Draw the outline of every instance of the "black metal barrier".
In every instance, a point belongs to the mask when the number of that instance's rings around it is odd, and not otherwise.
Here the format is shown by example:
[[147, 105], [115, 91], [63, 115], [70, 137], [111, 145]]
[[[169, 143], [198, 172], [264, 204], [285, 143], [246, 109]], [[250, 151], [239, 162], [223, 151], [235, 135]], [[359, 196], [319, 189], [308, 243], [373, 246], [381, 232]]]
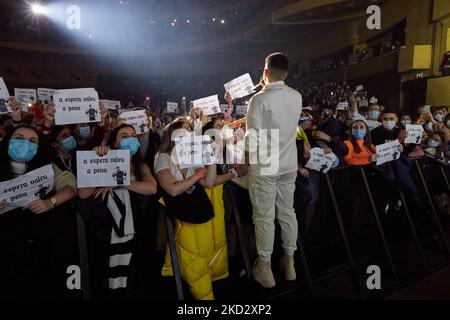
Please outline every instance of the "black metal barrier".
[[[348, 233], [346, 229], [341, 209], [338, 204], [335, 189], [332, 182], [333, 176], [340, 172], [351, 170], [358, 170], [363, 180], [364, 188], [369, 200], [369, 206], [374, 218], [380, 241], [392, 276], [395, 280], [394, 285], [401, 285], [401, 281], [398, 274], [392, 255], [392, 250], [388, 244], [384, 228], [380, 219], [380, 214], [375, 202], [373, 192], [370, 186], [366, 171], [369, 167], [343, 167], [331, 170], [328, 174], [323, 175], [327, 190], [320, 189], [321, 196], [325, 193], [329, 196], [336, 220], [340, 237], [342, 241], [347, 260], [347, 266], [336, 272], [331, 272], [313, 280], [314, 285], [331, 278], [339, 274], [350, 271], [357, 297], [361, 297], [361, 291], [360, 284], [363, 283], [358, 278], [355, 260], [351, 245], [348, 238]], [[438, 232], [442, 245], [446, 261], [449, 261], [448, 246], [445, 236], [444, 230], [435, 209], [432, 197], [430, 193], [427, 181], [425, 179], [421, 162], [428, 161], [428, 165], [437, 166], [441, 172], [442, 178], [445, 182], [445, 192], [449, 193], [448, 180], [446, 172], [449, 168], [434, 160], [426, 158], [413, 159], [416, 170], [420, 178], [420, 182], [425, 191], [426, 201], [430, 210], [431, 217], [435, 227]], [[424, 272], [428, 270], [434, 270], [434, 267], [427, 267], [424, 258], [423, 249], [406, 200], [404, 195], [397, 181], [395, 179], [395, 186], [403, 206], [408, 225], [421, 267]]]
[[[363, 183], [363, 188], [369, 200], [369, 209], [375, 221], [375, 224], [384, 253], [387, 264], [394, 280], [394, 286], [399, 286], [406, 281], [400, 278], [393, 257], [393, 251], [386, 238], [386, 232], [383, 226], [372, 189], [369, 181], [370, 179], [367, 174], [368, 167], [341, 167], [330, 171], [329, 173], [323, 175], [327, 189], [320, 192], [329, 196], [338, 228], [338, 232], [343, 244], [348, 266], [336, 272], [331, 272], [314, 280], [310, 273], [310, 268], [308, 255], [303, 244], [303, 236], [300, 232], [301, 228], [299, 228], [298, 251], [303, 269], [306, 285], [311, 298], [315, 299], [314, 286], [319, 283], [345, 272], [350, 271], [354, 288], [357, 296], [363, 298], [361, 290], [361, 280], [357, 273], [356, 268], [361, 264], [356, 262], [348, 236], [348, 232], [346, 228], [342, 211], [339, 206], [332, 180], [335, 173], [351, 170], [356, 170], [362, 179]], [[443, 178], [445, 182], [446, 192], [449, 192], [448, 181], [444, 166], [440, 163], [427, 158], [421, 158], [413, 160], [416, 170], [420, 178], [420, 182], [425, 190], [426, 200], [431, 211], [431, 218], [437, 230], [445, 252], [447, 262], [449, 258], [448, 252], [448, 246], [443, 228], [433, 204], [433, 200], [429, 190], [428, 184], [424, 177], [423, 170], [421, 162], [428, 161], [434, 166], [438, 166]], [[395, 187], [404, 209], [408, 227], [412, 237], [412, 244], [415, 248], [421, 268], [425, 272], [428, 270], [434, 270], [435, 266], [427, 267], [425, 260], [420, 237], [419, 237], [404, 194], [401, 189], [397, 181], [395, 181]], [[234, 189], [230, 187], [231, 205], [236, 225], [239, 244], [247, 277], [250, 275], [250, 263], [246, 246], [243, 237], [241, 219], [241, 211], [235, 197]], [[174, 269], [177, 285], [178, 298], [182, 299], [181, 290], [181, 277], [179, 273], [179, 267], [175, 265]], [[173, 250], [174, 243], [172, 230], [168, 227], [169, 244], [173, 243], [170, 247], [171, 254], [176, 257], [176, 250]], [[283, 295], [277, 292], [277, 296]], [[390, 288], [385, 288], [386, 292]], [[176, 262], [175, 258], [171, 261]]]

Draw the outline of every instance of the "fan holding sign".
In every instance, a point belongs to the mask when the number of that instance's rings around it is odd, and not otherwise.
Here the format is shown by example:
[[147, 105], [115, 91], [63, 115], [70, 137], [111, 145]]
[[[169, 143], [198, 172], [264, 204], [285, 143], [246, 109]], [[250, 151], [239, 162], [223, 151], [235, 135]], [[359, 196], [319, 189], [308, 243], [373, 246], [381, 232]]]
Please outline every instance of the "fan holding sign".
[[[62, 171], [47, 160], [45, 147], [40, 141], [40, 137], [36, 129], [26, 126], [19, 126], [14, 129], [12, 133], [5, 138], [1, 146], [0, 154], [2, 165], [0, 168], [0, 190], [2, 190], [0, 197], [0, 214], [20, 208], [21, 212], [28, 210], [36, 214], [47, 212], [51, 210], [76, 196], [76, 181], [74, 176], [70, 173], [66, 171]], [[22, 218], [16, 221], [23, 222]], [[28, 219], [24, 215], [23, 219]]]
[[253, 83], [249, 73], [246, 74], [235, 79], [224, 85], [225, 89], [225, 91], [230, 93], [233, 100], [236, 99], [242, 98], [249, 95], [253, 93], [254, 84]]
[[[114, 272], [115, 276], [103, 280], [109, 285], [109, 289], [125, 289], [127, 285], [127, 279], [129, 275], [129, 265], [136, 248], [132, 244], [137, 231], [134, 226], [133, 217], [145, 214], [142, 203], [143, 197], [155, 194], [157, 190], [157, 184], [149, 168], [142, 159], [140, 152], [140, 144], [133, 127], [124, 123], [113, 130], [106, 146], [97, 146], [94, 151], [79, 153], [77, 157], [79, 193], [81, 199], [90, 199], [90, 201], [81, 203], [91, 203], [96, 206], [95, 209], [106, 215], [111, 224], [109, 232], [111, 236], [110, 245], [106, 249], [109, 255], [109, 269], [120, 263], [121, 269]], [[91, 170], [90, 175], [87, 170]], [[120, 247], [116, 246], [120, 242]]]

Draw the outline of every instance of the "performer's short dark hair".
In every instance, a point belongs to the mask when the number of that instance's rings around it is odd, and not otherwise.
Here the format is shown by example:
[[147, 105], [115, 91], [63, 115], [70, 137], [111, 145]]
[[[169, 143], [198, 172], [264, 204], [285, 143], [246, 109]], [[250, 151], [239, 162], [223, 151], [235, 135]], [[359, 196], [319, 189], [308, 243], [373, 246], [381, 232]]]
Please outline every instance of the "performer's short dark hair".
[[285, 72], [289, 71], [288, 70], [289, 64], [289, 60], [286, 55], [279, 52], [277, 52], [269, 55], [266, 59], [266, 65], [267, 69], [272, 70], [277, 70]]

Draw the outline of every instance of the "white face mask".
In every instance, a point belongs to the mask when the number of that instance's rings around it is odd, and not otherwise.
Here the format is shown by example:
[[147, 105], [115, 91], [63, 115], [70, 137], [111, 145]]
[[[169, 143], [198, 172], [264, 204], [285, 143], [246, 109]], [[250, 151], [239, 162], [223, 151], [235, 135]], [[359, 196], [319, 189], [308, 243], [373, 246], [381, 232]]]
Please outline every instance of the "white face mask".
[[396, 122], [394, 121], [383, 121], [383, 125], [387, 130], [391, 130], [395, 128], [396, 124]]

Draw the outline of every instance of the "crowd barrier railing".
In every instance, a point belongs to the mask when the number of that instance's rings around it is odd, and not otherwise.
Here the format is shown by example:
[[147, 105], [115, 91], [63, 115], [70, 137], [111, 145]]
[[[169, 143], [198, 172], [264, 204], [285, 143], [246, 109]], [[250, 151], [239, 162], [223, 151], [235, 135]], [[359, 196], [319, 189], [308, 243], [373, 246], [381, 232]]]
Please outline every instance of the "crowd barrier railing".
[[[341, 210], [338, 203], [331, 177], [338, 172], [353, 169], [358, 171], [363, 180], [365, 191], [369, 199], [370, 210], [375, 220], [376, 226], [388, 265], [396, 284], [401, 283], [392, 256], [392, 251], [387, 242], [385, 233], [367, 176], [365, 167], [342, 167], [330, 170], [327, 174], [323, 174], [337, 224], [339, 235], [343, 243], [348, 266], [342, 270], [317, 279], [313, 279], [310, 269], [309, 259], [303, 243], [303, 234], [299, 230], [298, 245], [300, 260], [306, 285], [311, 298], [315, 299], [314, 290], [314, 285], [322, 281], [334, 276], [338, 273], [350, 271], [352, 278], [353, 286], [358, 297], [362, 297], [360, 282], [356, 269], [357, 265], [348, 236]], [[428, 183], [423, 172], [421, 163], [425, 161], [439, 167], [440, 173], [444, 182], [446, 191], [450, 194], [448, 179], [446, 172], [450, 167], [437, 160], [427, 157], [412, 159], [419, 177], [419, 181], [425, 191], [426, 198], [433, 223], [438, 233], [447, 262], [450, 257], [449, 249], [444, 230], [435, 207]], [[86, 224], [75, 204], [73, 210], [76, 216], [76, 220], [82, 289], [82, 299], [87, 300], [92, 299], [92, 294], [89, 269]], [[235, 219], [239, 248], [243, 259], [246, 276], [251, 277], [251, 265], [247, 247], [244, 239], [241, 219], [242, 213], [236, 200], [235, 189], [226, 186], [230, 193], [232, 213]], [[166, 230], [174, 275], [178, 300], [184, 300], [183, 284], [176, 247], [173, 221], [165, 215]], [[396, 187], [405, 211], [407, 222], [422, 270], [427, 269], [420, 240], [404, 194], [396, 181]]]

